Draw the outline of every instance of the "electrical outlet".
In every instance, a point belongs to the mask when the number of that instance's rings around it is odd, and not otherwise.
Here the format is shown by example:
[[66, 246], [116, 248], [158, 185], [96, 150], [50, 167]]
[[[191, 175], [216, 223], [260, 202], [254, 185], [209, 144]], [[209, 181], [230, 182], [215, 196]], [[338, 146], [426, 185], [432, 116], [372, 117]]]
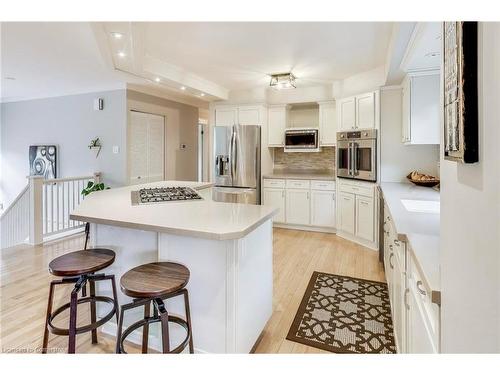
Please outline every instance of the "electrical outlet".
[[119, 146], [115, 146], [117, 145], [113, 146], [112, 150], [114, 154], [118, 154], [119, 152]]

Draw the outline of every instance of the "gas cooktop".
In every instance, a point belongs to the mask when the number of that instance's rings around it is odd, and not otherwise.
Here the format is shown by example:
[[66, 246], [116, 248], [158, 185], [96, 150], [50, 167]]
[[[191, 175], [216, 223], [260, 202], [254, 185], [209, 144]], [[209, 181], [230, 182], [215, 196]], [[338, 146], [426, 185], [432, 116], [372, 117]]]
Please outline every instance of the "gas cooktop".
[[202, 200], [203, 198], [193, 189], [189, 187], [159, 187], [157, 188], [146, 188], [131, 192], [132, 204], [135, 205], [170, 202], [193, 200]]

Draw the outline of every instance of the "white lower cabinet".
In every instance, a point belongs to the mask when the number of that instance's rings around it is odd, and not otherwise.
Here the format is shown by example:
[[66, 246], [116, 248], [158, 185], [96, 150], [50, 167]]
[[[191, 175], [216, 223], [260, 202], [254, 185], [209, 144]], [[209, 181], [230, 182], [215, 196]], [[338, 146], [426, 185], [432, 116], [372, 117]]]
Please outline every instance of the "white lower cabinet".
[[339, 226], [340, 230], [350, 234], [355, 234], [355, 195], [350, 193], [341, 192], [339, 195]]
[[419, 271], [415, 264], [414, 260], [407, 243], [398, 240], [387, 205], [384, 209], [384, 265], [388, 288], [395, 339], [398, 353], [438, 353], [439, 329], [439, 306], [430, 301], [430, 291], [426, 289], [425, 284]]
[[273, 188], [264, 188], [264, 202], [269, 205], [279, 208], [279, 212], [273, 219], [274, 222], [279, 223], [283, 223], [286, 221], [285, 210], [286, 209], [285, 204], [285, 189]]
[[336, 222], [336, 204], [335, 181], [309, 180], [285, 179], [264, 179], [263, 186], [263, 204], [278, 207], [280, 211], [274, 219], [274, 223], [288, 225], [305, 229], [310, 228], [317, 231], [331, 232], [335, 228]]
[[377, 220], [375, 200], [375, 184], [364, 182], [348, 180], [338, 180], [338, 186], [339, 192], [337, 202], [337, 219], [339, 231], [339, 235], [360, 243], [371, 248], [376, 248], [376, 242], [375, 229]]
[[326, 227], [335, 227], [335, 193], [332, 191], [323, 191], [311, 190], [311, 225], [315, 226]]
[[310, 191], [303, 189], [286, 189], [286, 223], [290, 224], [303, 225], [310, 225]]
[[373, 221], [374, 215], [374, 202], [373, 198], [371, 198], [360, 196], [356, 196], [356, 236], [364, 239], [368, 241], [374, 241], [374, 225]]

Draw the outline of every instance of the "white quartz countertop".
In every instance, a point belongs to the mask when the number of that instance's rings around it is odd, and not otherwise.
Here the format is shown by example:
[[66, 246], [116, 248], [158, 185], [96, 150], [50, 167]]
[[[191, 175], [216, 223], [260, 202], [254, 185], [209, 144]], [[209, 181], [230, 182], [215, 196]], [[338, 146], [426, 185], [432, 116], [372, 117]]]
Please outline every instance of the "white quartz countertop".
[[405, 241], [408, 234], [418, 234], [439, 236], [440, 222], [440, 213], [412, 212], [408, 211], [403, 205], [402, 200], [440, 201], [440, 197], [439, 192], [431, 188], [418, 186], [408, 183], [390, 183], [382, 182], [380, 185], [384, 199], [390, 211], [399, 239]]
[[319, 180], [335, 180], [335, 176], [334, 171], [324, 170], [289, 170], [285, 169], [279, 170], [273, 170], [273, 173], [263, 175], [263, 178], [272, 179], [296, 179]]
[[440, 299], [440, 254], [439, 249], [440, 217], [440, 213], [418, 212], [411, 212], [406, 209], [401, 200], [434, 201], [440, 201], [440, 196], [439, 192], [431, 188], [417, 186], [410, 183], [390, 183], [382, 182], [380, 186], [385, 202], [389, 209], [392, 220], [397, 233], [398, 239], [406, 242], [411, 256], [414, 258], [416, 266], [423, 275], [428, 286], [432, 291], [434, 302], [439, 303]]
[[149, 187], [187, 186], [199, 190], [210, 188], [211, 184], [206, 183], [182, 181], [164, 181], [153, 183], [129, 186], [96, 192], [89, 195], [70, 215], [71, 219], [88, 222], [151, 231], [218, 240], [224, 240], [237, 239], [245, 236], [277, 213], [278, 209], [269, 206], [216, 202], [207, 197], [202, 200], [163, 203], [140, 205], [131, 205], [131, 191], [136, 191], [142, 188]]

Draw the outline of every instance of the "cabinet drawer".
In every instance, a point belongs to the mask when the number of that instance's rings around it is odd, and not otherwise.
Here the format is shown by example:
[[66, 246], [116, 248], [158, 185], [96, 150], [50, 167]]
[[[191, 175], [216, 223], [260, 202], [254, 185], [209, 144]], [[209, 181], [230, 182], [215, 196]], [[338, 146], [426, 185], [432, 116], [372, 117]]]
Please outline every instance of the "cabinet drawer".
[[416, 265], [413, 256], [409, 256], [409, 267], [408, 287], [414, 290], [418, 296], [417, 300], [421, 307], [421, 311], [424, 316], [422, 317], [428, 328], [430, 333], [432, 334], [435, 347], [438, 348], [439, 328], [439, 306], [431, 302], [431, 291], [428, 287]]
[[308, 180], [298, 180], [288, 179], [290, 180], [286, 180], [286, 186], [287, 188], [300, 189], [309, 189], [310, 187], [310, 181]]
[[264, 187], [277, 188], [284, 188], [285, 186], [285, 180], [283, 179], [264, 179]]
[[355, 185], [341, 184], [340, 186], [340, 190], [344, 192], [360, 195], [368, 197], [373, 197], [374, 193], [374, 191], [372, 187], [360, 186]]
[[335, 189], [335, 182], [333, 181], [326, 181], [316, 180], [312, 180], [311, 183], [311, 189], [317, 190], [334, 191]]

